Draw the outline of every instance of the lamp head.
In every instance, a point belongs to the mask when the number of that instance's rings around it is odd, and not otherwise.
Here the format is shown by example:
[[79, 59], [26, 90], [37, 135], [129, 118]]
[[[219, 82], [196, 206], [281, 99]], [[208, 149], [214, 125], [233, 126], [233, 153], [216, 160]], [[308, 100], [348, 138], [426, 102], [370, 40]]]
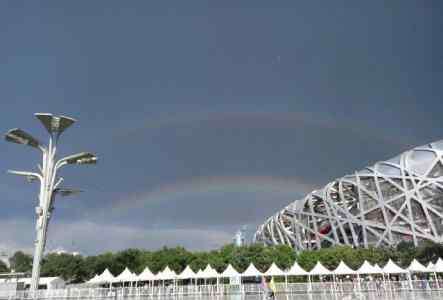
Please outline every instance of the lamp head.
[[39, 148], [40, 146], [40, 142], [35, 138], [33, 136], [18, 128], [16, 128], [8, 131], [5, 136], [5, 140], [11, 142], [19, 144], [28, 145], [35, 148]]
[[46, 129], [51, 135], [55, 134], [58, 136], [74, 123], [75, 123], [76, 120], [70, 117], [64, 116], [55, 116], [49, 113], [36, 113], [35, 115], [40, 121]]
[[63, 197], [79, 194], [80, 193], [84, 191], [80, 190], [79, 190], [67, 188], [58, 188], [54, 190], [55, 193], [61, 195]]
[[64, 158], [63, 160], [66, 161], [67, 164], [94, 164], [97, 162], [97, 158], [94, 154], [87, 152], [82, 152], [80, 153], [74, 154]]

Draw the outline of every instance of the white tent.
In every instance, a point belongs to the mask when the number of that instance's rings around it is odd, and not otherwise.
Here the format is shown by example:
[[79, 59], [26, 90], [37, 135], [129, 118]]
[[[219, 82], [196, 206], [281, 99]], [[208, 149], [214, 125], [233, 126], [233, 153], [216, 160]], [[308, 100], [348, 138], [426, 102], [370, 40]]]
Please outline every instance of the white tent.
[[342, 261], [341, 261], [337, 267], [333, 272], [334, 275], [344, 275], [357, 274], [357, 272], [353, 270], [349, 267]]
[[357, 271], [358, 274], [381, 274], [382, 272], [382, 270], [381, 269], [371, 265], [368, 261], [365, 260], [361, 266]]
[[177, 274], [167, 266], [166, 266], [164, 270], [163, 271], [158, 273], [155, 277], [156, 280], [173, 280], [177, 278]]
[[378, 272], [376, 273], [382, 274], [383, 272], [382, 268], [377, 264], [374, 265], [374, 270]]
[[88, 281], [87, 280], [87, 284], [98, 284], [99, 282], [99, 280], [100, 276], [96, 274], [95, 276]]
[[435, 264], [433, 270], [433, 272], [439, 273], [443, 273], [443, 259], [441, 258], [439, 258]]
[[383, 273], [388, 274], [397, 274], [408, 273], [408, 271], [400, 267], [396, 264], [390, 259], [389, 260], [385, 266], [383, 268]]
[[240, 273], [236, 270], [235, 269], [231, 264], [229, 264], [226, 269], [222, 272], [221, 277], [228, 278], [235, 278], [240, 277]]
[[427, 266], [427, 268], [430, 272], [434, 272], [435, 264], [431, 262], [429, 262]]
[[321, 264], [322, 263], [318, 261], [316, 265], [314, 267], [309, 273], [309, 275], [313, 276], [318, 275], [332, 275], [333, 273], [333, 272], [329, 270]]
[[288, 276], [305, 276], [309, 275], [309, 272], [305, 271], [304, 269], [299, 266], [299, 264], [295, 261], [291, 268], [286, 272]]
[[252, 262], [251, 262], [247, 269], [240, 275], [243, 277], [256, 277], [264, 275], [256, 268]]
[[412, 261], [407, 269], [409, 272], [414, 273], [425, 273], [434, 272], [432, 271], [431, 271], [415, 259], [412, 260], [414, 261]]
[[123, 272], [116, 277], [114, 278], [113, 282], [133, 282], [138, 281], [138, 276], [133, 273], [126, 267]]
[[96, 278], [95, 283], [97, 284], [112, 283], [114, 281], [114, 277], [107, 268]]
[[189, 265], [176, 277], [179, 279], [192, 279], [196, 278], [196, 273], [191, 269]]
[[201, 270], [199, 269], [196, 274], [196, 278], [204, 278], [204, 274], [203, 270]]
[[211, 264], [208, 264], [204, 270], [203, 269], [203, 273], [202, 271], [204, 277], [202, 278], [218, 278], [219, 276], [218, 272], [209, 265]]
[[264, 275], [269, 276], [285, 276], [288, 274], [283, 271], [274, 263], [272, 263], [268, 270], [264, 273]]
[[143, 271], [143, 272], [138, 275], [138, 280], [141, 281], [153, 281], [155, 279], [155, 275], [150, 271], [149, 267], [146, 267]]

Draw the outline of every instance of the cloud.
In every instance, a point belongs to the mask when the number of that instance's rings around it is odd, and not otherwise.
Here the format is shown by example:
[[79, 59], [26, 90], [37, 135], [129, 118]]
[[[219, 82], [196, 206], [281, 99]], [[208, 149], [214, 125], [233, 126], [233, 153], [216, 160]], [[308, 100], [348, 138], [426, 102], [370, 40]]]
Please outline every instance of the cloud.
[[[183, 246], [189, 249], [213, 249], [230, 242], [234, 233], [213, 229], [189, 228], [150, 228], [122, 225], [116, 225], [100, 223], [96, 223], [84, 220], [79, 220], [76, 222], [51, 222], [48, 233], [47, 251], [61, 248], [71, 251], [79, 251], [83, 254], [90, 255], [107, 251], [116, 251], [132, 247], [139, 248], [155, 249], [165, 246]], [[0, 244], [0, 248], [5, 250], [9, 253], [19, 249], [24, 250], [29, 253], [33, 252], [34, 226], [32, 222], [24, 220], [17, 220], [15, 221], [0, 221], [0, 226], [8, 234], [2, 235], [2, 241]]]
[[161, 223], [161, 219], [182, 224], [203, 225], [238, 225], [250, 222], [254, 223], [261, 219], [271, 209], [282, 206], [313, 190], [316, 186], [295, 178], [280, 178], [268, 176], [236, 176], [194, 178], [160, 186], [146, 192], [136, 193], [111, 202], [108, 209], [100, 213], [116, 217], [127, 215], [132, 217], [141, 214], [152, 222]]

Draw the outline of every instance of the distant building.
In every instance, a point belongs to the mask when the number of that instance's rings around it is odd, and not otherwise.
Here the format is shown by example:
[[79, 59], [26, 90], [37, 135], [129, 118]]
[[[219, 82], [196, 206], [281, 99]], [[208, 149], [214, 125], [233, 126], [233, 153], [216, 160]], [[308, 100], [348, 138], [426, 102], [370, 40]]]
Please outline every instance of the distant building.
[[62, 248], [59, 248], [49, 251], [50, 254], [55, 254], [59, 255], [64, 254], [76, 256], [80, 255], [80, 252], [75, 252], [77, 251], [71, 252], [70, 252]]
[[245, 227], [241, 228], [243, 229], [238, 230], [234, 236], [233, 240], [234, 244], [235, 245], [239, 247], [243, 246], [245, 243], [245, 239], [244, 235]]
[[[21, 277], [25, 274], [21, 273], [10, 273], [6, 274], [0, 274], [0, 291], [5, 290], [18, 290], [29, 289], [31, 282], [31, 278], [27, 277]], [[39, 284], [39, 289], [61, 289], [65, 288], [66, 284], [62, 278], [58, 277], [40, 277]]]
[[402, 241], [409, 241], [417, 245], [422, 241], [431, 241], [443, 244], [443, 139], [405, 152], [392, 159], [376, 163], [375, 165], [333, 181], [321, 189], [311, 192], [304, 198], [294, 202], [270, 218], [259, 227], [255, 235], [255, 241], [271, 245], [278, 244], [287, 244], [296, 250], [315, 249], [343, 244], [354, 246], [394, 246]]

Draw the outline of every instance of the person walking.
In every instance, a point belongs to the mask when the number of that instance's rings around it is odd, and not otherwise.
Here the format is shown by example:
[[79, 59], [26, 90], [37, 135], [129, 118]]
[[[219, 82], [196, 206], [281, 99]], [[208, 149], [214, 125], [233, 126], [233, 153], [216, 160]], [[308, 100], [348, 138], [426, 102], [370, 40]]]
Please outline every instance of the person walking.
[[260, 285], [263, 292], [263, 299], [268, 299], [269, 295], [269, 288], [265, 277], [262, 277], [261, 280], [261, 285]]
[[269, 285], [270, 293], [270, 297], [271, 299], [275, 299], [276, 287], [274, 279], [274, 277], [271, 277], [271, 279]]

